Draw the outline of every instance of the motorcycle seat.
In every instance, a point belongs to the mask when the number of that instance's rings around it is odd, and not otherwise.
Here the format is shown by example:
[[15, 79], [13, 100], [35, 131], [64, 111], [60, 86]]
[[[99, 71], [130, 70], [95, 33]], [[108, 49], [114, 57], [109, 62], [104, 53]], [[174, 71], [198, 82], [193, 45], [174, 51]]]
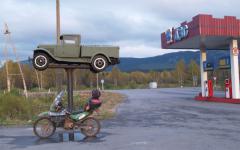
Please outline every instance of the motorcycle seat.
[[74, 111], [70, 114], [73, 115], [74, 115], [84, 112], [83, 110], [77, 110], [79, 111]]

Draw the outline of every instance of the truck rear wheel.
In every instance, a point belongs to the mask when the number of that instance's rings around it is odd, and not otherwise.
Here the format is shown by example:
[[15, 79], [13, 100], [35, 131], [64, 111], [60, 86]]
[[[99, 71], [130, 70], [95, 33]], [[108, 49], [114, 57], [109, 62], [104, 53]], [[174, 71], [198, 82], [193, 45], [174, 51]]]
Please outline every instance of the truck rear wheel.
[[106, 57], [105, 57], [101, 55], [99, 55], [95, 56], [92, 60], [91, 67], [92, 65], [92, 70], [96, 72], [101, 72], [105, 70], [108, 65], [108, 61], [107, 61]]
[[40, 71], [42, 71], [48, 68], [49, 62], [49, 58], [47, 54], [43, 53], [36, 53], [34, 56], [33, 60], [33, 64], [34, 68]]

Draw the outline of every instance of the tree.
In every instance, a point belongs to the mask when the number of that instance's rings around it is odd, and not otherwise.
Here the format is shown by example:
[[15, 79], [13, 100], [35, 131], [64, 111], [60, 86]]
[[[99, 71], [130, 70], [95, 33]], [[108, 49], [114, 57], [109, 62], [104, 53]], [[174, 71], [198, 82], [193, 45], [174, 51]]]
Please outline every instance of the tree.
[[183, 59], [181, 59], [181, 61], [180, 59], [176, 65], [176, 70], [178, 77], [178, 81], [181, 87], [183, 86], [185, 74], [185, 63]]
[[154, 81], [157, 82], [158, 82], [158, 73], [155, 71], [151, 70], [149, 73], [150, 77], [150, 82]]
[[195, 60], [191, 60], [189, 65], [189, 69], [191, 73], [192, 78], [193, 86], [197, 86], [198, 84], [199, 70], [200, 70], [198, 65]]
[[115, 87], [119, 86], [118, 85], [118, 82], [120, 74], [120, 71], [115, 65], [112, 69], [112, 79], [114, 83]]

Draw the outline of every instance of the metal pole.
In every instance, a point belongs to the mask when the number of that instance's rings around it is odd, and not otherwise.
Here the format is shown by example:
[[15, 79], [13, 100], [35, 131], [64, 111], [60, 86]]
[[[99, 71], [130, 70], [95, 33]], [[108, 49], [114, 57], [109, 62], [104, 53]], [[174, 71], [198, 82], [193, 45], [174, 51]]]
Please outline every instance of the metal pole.
[[[60, 1], [58, 0], [56, 0], [56, 36], [57, 40], [55, 41], [57, 41], [57, 45], [58, 45], [62, 44], [60, 42]], [[56, 81], [57, 91], [59, 92], [61, 91], [62, 81], [62, 73], [61, 69], [56, 69]]]
[[25, 97], [28, 98], [27, 86], [26, 83], [23, 73], [22, 67], [20, 63], [19, 62], [19, 57], [18, 57], [16, 48], [14, 44], [11, 39], [11, 36], [9, 31], [8, 26], [9, 25], [5, 24], [6, 32], [5, 31], [6, 38], [9, 44], [12, 46], [13, 52], [15, 56], [17, 64], [19, 69], [23, 84]]
[[96, 76], [97, 80], [97, 89], [99, 89], [99, 77], [97, 72]]
[[102, 83], [102, 92], [104, 89], [104, 83]]
[[40, 88], [42, 91], [43, 87], [43, 72], [40, 72]]
[[65, 69], [67, 73], [67, 86], [68, 100], [68, 111], [71, 112], [73, 111], [73, 69]]
[[41, 91], [40, 82], [37, 70], [35, 68], [34, 70], [36, 74], [37, 80], [39, 91], [40, 92]]
[[[239, 89], [240, 89], [239, 86], [239, 69], [238, 52], [238, 41], [236, 39], [232, 39], [234, 40], [231, 40], [230, 45], [230, 54], [231, 68], [231, 72], [232, 88], [232, 98], [234, 99], [238, 99], [240, 98]], [[237, 49], [237, 53], [234, 53], [234, 49]]]
[[60, 4], [59, 0], [56, 0], [56, 26], [57, 40], [57, 44], [60, 45]]
[[5, 32], [4, 34], [6, 35], [4, 39], [5, 39], [5, 43], [4, 52], [6, 59], [5, 63], [6, 71], [7, 85], [8, 92], [12, 91], [11, 90], [11, 83], [9, 75], [8, 64], [8, 49], [7, 44], [8, 46], [7, 34], [9, 34], [10, 33], [8, 29], [8, 26], [5, 22], [5, 30], [4, 28]]
[[205, 85], [205, 81], [207, 81], [207, 72], [205, 71], [204, 70], [203, 62], [207, 60], [207, 54], [205, 49], [201, 49], [200, 52], [200, 65], [201, 79], [202, 96], [202, 97], [206, 97], [207, 95], [206, 96]]

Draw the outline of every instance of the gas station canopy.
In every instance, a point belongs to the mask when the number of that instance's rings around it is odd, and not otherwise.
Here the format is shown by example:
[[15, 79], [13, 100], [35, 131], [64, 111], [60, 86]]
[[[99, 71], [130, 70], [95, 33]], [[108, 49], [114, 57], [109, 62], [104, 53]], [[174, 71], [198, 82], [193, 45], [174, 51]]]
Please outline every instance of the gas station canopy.
[[[195, 99], [201, 100], [214, 101], [219, 102], [223, 102], [240, 103], [240, 96], [239, 73], [239, 63], [238, 59], [239, 51], [238, 44], [240, 41], [240, 20], [233, 16], [226, 16], [222, 19], [218, 18], [213, 18], [212, 15], [205, 15], [201, 14], [192, 18], [192, 21], [188, 22], [183, 22], [179, 27], [175, 28], [171, 28], [167, 30], [163, 33], [161, 35], [162, 49], [200, 49], [200, 61], [201, 83], [201, 95]], [[205, 64], [207, 64], [207, 55], [206, 50], [229, 50], [230, 54], [231, 72], [231, 78], [226, 80], [231, 81], [231, 85], [227, 87], [227, 83], [225, 81], [225, 88], [228, 89], [226, 93], [230, 94], [232, 96], [226, 96], [224, 99], [220, 98], [213, 97], [213, 90], [211, 93], [212, 86], [209, 87], [212, 79], [208, 79], [208, 74], [206, 69], [204, 69]]]
[[167, 29], [167, 31], [161, 34], [161, 38], [162, 46], [163, 49], [203, 49], [203, 48], [207, 50], [229, 50], [229, 44], [232, 39], [236, 39], [239, 43], [240, 41], [240, 20], [233, 16], [226, 16], [223, 18], [213, 18], [212, 15], [205, 15], [201, 14], [192, 18], [192, 21], [188, 22], [185, 22], [181, 23], [180, 27]]

